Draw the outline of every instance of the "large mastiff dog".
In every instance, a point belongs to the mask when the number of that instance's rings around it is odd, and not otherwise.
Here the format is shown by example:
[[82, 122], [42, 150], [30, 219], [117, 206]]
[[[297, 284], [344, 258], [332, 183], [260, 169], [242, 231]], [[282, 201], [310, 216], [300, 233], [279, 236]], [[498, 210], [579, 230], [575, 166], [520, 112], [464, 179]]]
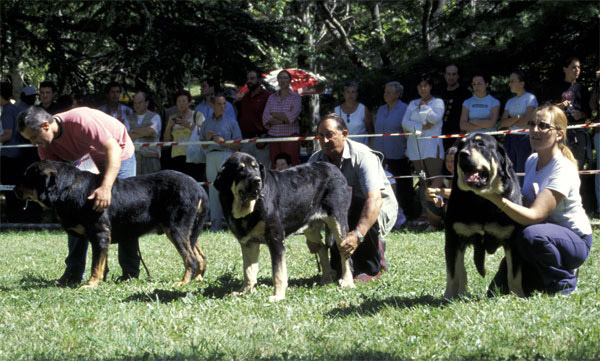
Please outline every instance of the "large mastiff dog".
[[521, 204], [521, 196], [519, 182], [513, 170], [512, 165], [502, 146], [498, 144], [494, 137], [483, 134], [472, 134], [460, 140], [455, 160], [455, 173], [445, 221], [445, 251], [447, 278], [445, 297], [452, 298], [466, 294], [467, 278], [464, 262], [465, 249], [469, 244], [474, 246], [474, 259], [477, 270], [483, 277], [485, 273], [485, 252], [492, 254], [500, 247], [504, 247], [505, 260], [507, 264], [509, 290], [520, 296], [525, 295], [522, 285], [522, 274], [521, 263], [516, 252], [512, 251], [513, 236], [521, 230], [521, 226], [512, 220], [492, 203], [479, 196], [487, 192], [499, 194], [515, 203]]
[[[226, 159], [217, 176], [214, 184], [219, 192], [219, 197], [228, 226], [240, 243], [243, 257], [244, 279], [241, 293], [250, 292], [257, 282], [259, 247], [260, 243], [265, 243], [269, 248], [271, 257], [274, 286], [274, 295], [270, 297], [271, 302], [284, 299], [287, 286], [287, 274], [284, 239], [293, 233], [303, 230], [308, 241], [321, 244], [321, 231], [324, 225], [331, 237], [326, 237], [327, 246], [322, 245], [319, 252], [320, 261], [323, 271], [322, 282], [330, 282], [333, 278], [328, 256], [328, 247], [334, 246], [332, 238], [338, 244], [344, 240], [348, 231], [347, 215], [351, 197], [345, 178], [341, 172], [332, 164], [321, 162], [300, 165], [283, 171], [267, 170], [251, 156], [244, 153], [236, 152]], [[353, 280], [348, 259], [342, 259], [342, 272], [340, 283], [341, 287], [354, 287]]]
[[167, 170], [125, 179], [116, 179], [113, 185], [110, 207], [101, 212], [97, 212], [92, 209], [94, 201], [86, 198], [102, 183], [102, 176], [80, 170], [70, 164], [52, 161], [40, 161], [33, 164], [27, 168], [22, 183], [16, 186], [15, 191], [19, 198], [34, 201], [54, 210], [61, 225], [68, 233], [89, 239], [92, 246], [92, 267], [91, 276], [85, 287], [95, 287], [103, 279], [107, 263], [108, 247], [111, 243], [125, 242], [151, 232], [164, 232], [177, 249], [184, 262], [185, 271], [182, 281], [177, 284], [186, 284], [193, 278], [201, 281], [206, 265], [206, 259], [197, 243], [197, 239], [203, 225], [208, 206], [207, 195], [201, 186], [192, 178], [179, 172]]

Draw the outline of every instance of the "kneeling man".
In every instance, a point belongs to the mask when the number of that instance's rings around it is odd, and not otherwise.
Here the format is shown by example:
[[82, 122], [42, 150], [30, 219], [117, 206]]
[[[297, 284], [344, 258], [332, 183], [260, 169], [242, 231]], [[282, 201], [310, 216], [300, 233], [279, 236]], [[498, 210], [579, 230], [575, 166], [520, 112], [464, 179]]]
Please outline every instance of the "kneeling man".
[[[327, 161], [339, 167], [345, 177], [352, 192], [352, 204], [348, 213], [349, 232], [346, 238], [339, 246], [339, 250], [334, 247], [331, 251], [331, 258], [332, 266], [339, 273], [341, 268], [339, 252], [346, 256], [350, 256], [352, 261], [353, 275], [356, 281], [368, 281], [374, 278], [379, 278], [382, 269], [386, 269], [384, 254], [385, 244], [384, 238], [394, 225], [398, 210], [398, 205], [382, 165], [383, 155], [363, 144], [347, 139], [348, 129], [343, 119], [338, 114], [329, 114], [320, 119], [318, 126], [319, 142], [322, 150], [316, 152], [310, 157], [309, 162], [322, 161]], [[307, 243], [313, 253], [318, 252], [318, 245]]]

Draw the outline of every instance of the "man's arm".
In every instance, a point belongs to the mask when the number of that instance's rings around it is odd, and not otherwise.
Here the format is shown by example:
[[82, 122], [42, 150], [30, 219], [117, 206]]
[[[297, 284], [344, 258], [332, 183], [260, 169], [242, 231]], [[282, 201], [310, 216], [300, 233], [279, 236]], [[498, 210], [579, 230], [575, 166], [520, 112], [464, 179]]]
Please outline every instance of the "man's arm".
[[[364, 236], [370, 229], [377, 220], [383, 204], [380, 190], [373, 190], [368, 192], [361, 214], [355, 229]], [[358, 238], [353, 229], [352, 231], [348, 233], [346, 238], [339, 246], [339, 250], [344, 257], [350, 257], [359, 245]]]
[[136, 128], [130, 131], [129, 134], [133, 141], [134, 140], [143, 137], [153, 136], [157, 134], [155, 130], [152, 126], [147, 126], [149, 127], [140, 128]]
[[4, 134], [0, 135], [0, 143], [3, 143], [9, 141], [12, 137], [12, 129], [3, 129]]
[[112, 187], [116, 178], [117, 178], [121, 165], [121, 159], [122, 151], [120, 146], [115, 139], [111, 138], [104, 145], [107, 155], [107, 161], [105, 173], [100, 187], [94, 190], [94, 191], [87, 199], [95, 199], [93, 210], [100, 212], [109, 207], [110, 207]]

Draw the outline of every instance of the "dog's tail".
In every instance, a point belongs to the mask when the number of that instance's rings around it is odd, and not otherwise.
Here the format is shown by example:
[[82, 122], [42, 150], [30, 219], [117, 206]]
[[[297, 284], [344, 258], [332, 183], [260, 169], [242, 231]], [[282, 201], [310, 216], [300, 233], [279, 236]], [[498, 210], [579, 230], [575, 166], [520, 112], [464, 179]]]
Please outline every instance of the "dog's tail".
[[482, 277], [485, 277], [486, 271], [485, 266], [485, 262], [486, 252], [484, 247], [482, 243], [478, 242], [474, 242], [474, 253], [473, 255], [476, 268]]

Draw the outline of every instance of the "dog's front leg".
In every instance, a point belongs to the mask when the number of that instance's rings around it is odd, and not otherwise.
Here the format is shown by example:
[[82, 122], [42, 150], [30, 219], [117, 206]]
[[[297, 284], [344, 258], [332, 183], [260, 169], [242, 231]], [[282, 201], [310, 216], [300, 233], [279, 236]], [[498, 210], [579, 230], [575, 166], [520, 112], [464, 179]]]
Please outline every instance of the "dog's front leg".
[[104, 278], [104, 274], [107, 263], [108, 250], [108, 246], [110, 242], [106, 240], [102, 240], [102, 237], [98, 237], [101, 238], [91, 241], [92, 247], [92, 265], [91, 276], [86, 285], [79, 287], [83, 289], [86, 288], [96, 288], [101, 280]]
[[516, 273], [515, 270], [514, 263], [518, 261], [512, 252], [510, 248], [505, 247], [505, 253], [507, 264], [507, 268], [508, 284], [510, 292], [514, 293], [519, 297], [525, 297], [525, 293], [523, 289], [522, 282], [522, 267], [518, 264]]
[[449, 247], [447, 239], [446, 250], [445, 248], [446, 256], [447, 280], [446, 290], [443, 298], [454, 298], [466, 294], [467, 275], [464, 263], [464, 258], [465, 250], [458, 249], [456, 243]]
[[288, 279], [287, 270], [285, 249], [283, 241], [273, 240], [269, 244], [269, 249], [271, 254], [272, 268], [274, 287], [274, 295], [269, 297], [269, 302], [276, 302], [284, 299], [288, 283]]
[[247, 293], [252, 291], [257, 282], [258, 265], [259, 253], [260, 249], [259, 248], [260, 244], [253, 242], [248, 242], [241, 245], [243, 259], [244, 277], [244, 281], [242, 286], [240, 290], [233, 294], [236, 295]]
[[[350, 258], [344, 256], [340, 254], [341, 262], [341, 270], [342, 274], [339, 280], [339, 285], [344, 288], [353, 288], [355, 287], [353, 279], [352, 270], [350, 263]], [[346, 229], [347, 227], [339, 222], [333, 217], [328, 217], [326, 221], [329, 232], [334, 238], [336, 242], [337, 248], [345, 240], [345, 236], [342, 232], [342, 228]]]

